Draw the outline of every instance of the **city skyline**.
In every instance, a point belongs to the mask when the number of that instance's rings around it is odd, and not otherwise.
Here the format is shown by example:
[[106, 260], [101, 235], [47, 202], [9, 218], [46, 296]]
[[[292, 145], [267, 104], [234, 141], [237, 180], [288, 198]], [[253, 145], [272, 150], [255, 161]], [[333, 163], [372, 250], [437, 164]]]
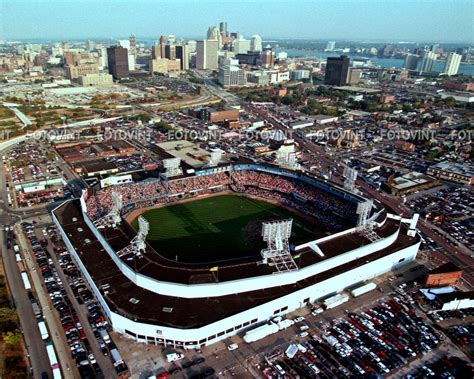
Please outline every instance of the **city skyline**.
[[[108, 0], [98, 4], [89, 0], [72, 1], [38, 0], [33, 2], [19, 1], [4, 2], [2, 6], [3, 19], [0, 38], [26, 40], [49, 39], [53, 40], [68, 39], [102, 39], [115, 38], [133, 33], [142, 39], [155, 38], [162, 34], [174, 34], [182, 38], [204, 38], [207, 25], [217, 25], [219, 21], [226, 20], [230, 31], [238, 32], [248, 37], [258, 33], [265, 39], [349, 40], [416, 42], [473, 43], [473, 3], [469, 1], [445, 2], [434, 0], [412, 3], [405, 0], [399, 0], [388, 3], [369, 0], [362, 3], [350, 0], [333, 3], [326, 1], [305, 1], [297, 4], [290, 1], [248, 1], [221, 3], [217, 1], [194, 2], [189, 0], [165, 1], [136, 0], [131, 2]], [[37, 22], [42, 19], [51, 21], [46, 24]], [[385, 17], [391, 14], [390, 21]], [[104, 23], [104, 13], [107, 17]], [[24, 22], [18, 23], [19, 18]]]

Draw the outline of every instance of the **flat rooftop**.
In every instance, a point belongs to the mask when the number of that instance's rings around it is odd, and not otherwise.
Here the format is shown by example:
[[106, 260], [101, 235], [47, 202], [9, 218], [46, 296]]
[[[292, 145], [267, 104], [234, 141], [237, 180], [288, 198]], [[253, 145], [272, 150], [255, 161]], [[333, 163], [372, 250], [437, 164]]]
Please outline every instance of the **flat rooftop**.
[[197, 144], [186, 140], [180, 140], [178, 141], [170, 141], [157, 144], [157, 147], [161, 149], [172, 156], [180, 159], [185, 162], [189, 165], [194, 168], [199, 168], [208, 163], [210, 156], [210, 152], [203, 149]]
[[[83, 219], [79, 200], [74, 200], [64, 204], [54, 211], [64, 230], [98, 288], [105, 284], [111, 285], [103, 295], [111, 310], [126, 317], [140, 322], [184, 329], [196, 328], [209, 324], [291, 293], [387, 255], [418, 242], [419, 236], [409, 237], [403, 232], [391, 246], [349, 263], [339, 266], [293, 284], [219, 297], [208, 297], [188, 299], [157, 294], [136, 285], [124, 276], [98, 241]], [[209, 269], [204, 270], [182, 265], [174, 265], [168, 261], [166, 266], [154, 267], [153, 259], [160, 260], [159, 255], [147, 251], [144, 258], [139, 259], [129, 258], [125, 262], [134, 269], [145, 274], [159, 274], [159, 280], [181, 281], [185, 279], [187, 283], [215, 280], [210, 274]], [[219, 269], [219, 281], [240, 278], [247, 276], [251, 264]], [[321, 258], [316, 253], [302, 254], [300, 266], [306, 266]], [[272, 273], [273, 269], [262, 265], [258, 266], [254, 261], [253, 266], [259, 275]], [[399, 227], [395, 224], [391, 226], [389, 220], [387, 228]], [[173, 308], [171, 312], [164, 311], [164, 307]], [[113, 240], [118, 240], [118, 236], [111, 236]], [[121, 240], [120, 244], [125, 244], [126, 240]], [[131, 302], [131, 299], [139, 300]]]

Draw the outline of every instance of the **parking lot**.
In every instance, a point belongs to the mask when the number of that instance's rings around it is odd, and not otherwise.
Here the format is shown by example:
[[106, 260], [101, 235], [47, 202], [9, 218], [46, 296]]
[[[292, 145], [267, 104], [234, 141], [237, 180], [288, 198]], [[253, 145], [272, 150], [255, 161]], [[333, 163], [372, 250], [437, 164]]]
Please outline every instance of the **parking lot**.
[[70, 255], [62, 244], [54, 227], [36, 228], [34, 224], [23, 222], [22, 227], [29, 240], [51, 301], [56, 311], [70, 349], [71, 358], [75, 361], [81, 377], [86, 378], [99, 378], [115, 376], [113, 372], [119, 377], [128, 375], [128, 367], [122, 359], [118, 350], [109, 334], [110, 327], [106, 318], [90, 290], [86, 285], [72, 259]]
[[35, 141], [21, 144], [13, 149], [2, 157], [6, 173], [6, 181], [8, 189], [8, 198], [9, 206], [24, 207], [36, 206], [54, 201], [59, 200], [71, 194], [64, 190], [64, 183], [61, 171], [57, 166], [54, 159], [54, 152], [52, 155]]
[[474, 222], [472, 215], [474, 211], [474, 204], [472, 201], [472, 191], [464, 187], [455, 187], [451, 186], [419, 197], [413, 198], [407, 202], [407, 205], [414, 210], [421, 213], [421, 216], [425, 218], [437, 226], [454, 240], [463, 244], [471, 250], [474, 250], [474, 234], [473, 230]]
[[[268, 366], [262, 370], [266, 377], [277, 374], [286, 375], [290, 377], [312, 377], [316, 375], [329, 378], [336, 377], [345, 377], [375, 373], [382, 375], [392, 374], [411, 361], [427, 354], [440, 344], [441, 336], [427, 322], [412, 311], [410, 303], [397, 296], [393, 296], [380, 301], [376, 305], [359, 312], [348, 312], [347, 317], [336, 319], [329, 323], [320, 323], [317, 329], [310, 330], [310, 335], [304, 341], [297, 345], [298, 351], [293, 357], [288, 357], [288, 351], [274, 360], [266, 359]], [[300, 331], [305, 322], [299, 322]]]

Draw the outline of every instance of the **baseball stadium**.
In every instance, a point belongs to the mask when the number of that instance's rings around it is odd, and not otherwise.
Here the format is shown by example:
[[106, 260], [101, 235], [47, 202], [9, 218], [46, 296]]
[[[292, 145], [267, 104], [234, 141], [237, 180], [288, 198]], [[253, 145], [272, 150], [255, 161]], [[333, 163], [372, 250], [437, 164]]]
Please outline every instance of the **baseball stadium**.
[[169, 170], [160, 177], [103, 187], [98, 184], [85, 191], [81, 198], [65, 202], [53, 211], [53, 218], [68, 248], [103, 308], [115, 330], [138, 342], [184, 348], [200, 348], [259, 325], [278, 315], [285, 314], [353, 287], [412, 261], [416, 256], [421, 240], [416, 231], [417, 214], [412, 218], [402, 218], [369, 199], [328, 182], [303, 173], [270, 165], [245, 163], [208, 167], [185, 174], [178, 170]]

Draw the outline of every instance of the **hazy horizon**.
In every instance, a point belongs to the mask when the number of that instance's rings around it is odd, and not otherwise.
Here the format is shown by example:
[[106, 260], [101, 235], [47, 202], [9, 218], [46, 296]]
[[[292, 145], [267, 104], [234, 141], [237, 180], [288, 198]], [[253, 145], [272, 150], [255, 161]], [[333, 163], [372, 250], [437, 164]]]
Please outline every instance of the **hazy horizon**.
[[380, 42], [405, 42], [412, 43], [429, 42], [470, 44], [474, 42], [474, 2], [469, 0], [450, 1], [434, 0], [411, 1], [407, 0], [378, 1], [374, 0], [312, 1], [266, 0], [254, 1], [246, 0], [225, 2], [212, 0], [199, 1], [183, 0], [168, 1], [136, 0], [106, 0], [99, 2], [88, 0], [23, 0], [9, 1], [3, 0], [1, 6], [1, 39], [38, 40], [53, 40], [114, 39], [126, 37], [132, 33], [142, 39], [154, 39], [163, 34], [174, 34], [178, 38], [204, 38], [208, 27], [212, 25], [218, 26], [219, 21], [227, 21], [229, 32], [238, 32], [246, 37], [256, 34], [262, 35], [263, 39], [328, 40]]

